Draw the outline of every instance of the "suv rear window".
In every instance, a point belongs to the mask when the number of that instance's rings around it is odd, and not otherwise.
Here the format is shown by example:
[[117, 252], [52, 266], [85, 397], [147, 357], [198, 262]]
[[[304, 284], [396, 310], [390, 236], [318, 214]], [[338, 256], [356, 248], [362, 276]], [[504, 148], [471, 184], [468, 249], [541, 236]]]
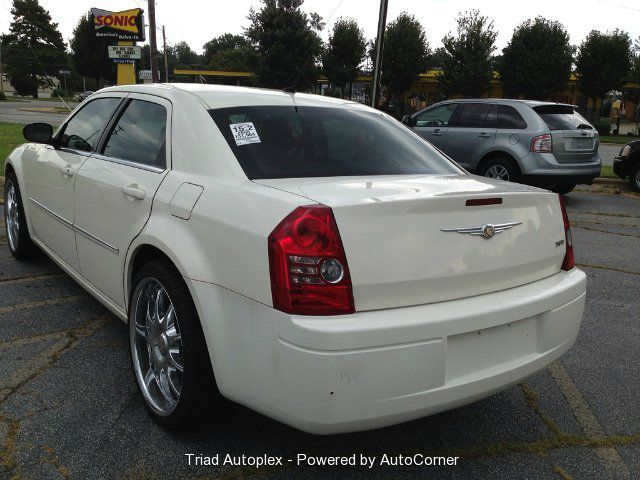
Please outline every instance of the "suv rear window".
[[589, 122], [576, 111], [572, 106], [566, 105], [541, 105], [532, 108], [543, 120], [547, 125], [550, 130], [560, 130], [593, 129]]
[[462, 172], [444, 156], [401, 124], [381, 114], [352, 108], [263, 106], [244, 106], [210, 110], [211, 115], [249, 179], [412, 174], [458, 174]]

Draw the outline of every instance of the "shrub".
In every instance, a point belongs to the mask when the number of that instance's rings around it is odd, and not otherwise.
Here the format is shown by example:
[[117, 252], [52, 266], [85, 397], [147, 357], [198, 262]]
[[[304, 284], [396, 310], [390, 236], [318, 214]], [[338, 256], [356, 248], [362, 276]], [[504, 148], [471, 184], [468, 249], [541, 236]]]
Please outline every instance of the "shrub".
[[606, 121], [598, 121], [600, 122], [595, 122], [593, 125], [594, 127], [600, 135], [609, 135], [611, 130], [611, 126], [610, 122]]
[[6, 101], [6, 96], [4, 92], [2, 91], [0, 91], [0, 101]]

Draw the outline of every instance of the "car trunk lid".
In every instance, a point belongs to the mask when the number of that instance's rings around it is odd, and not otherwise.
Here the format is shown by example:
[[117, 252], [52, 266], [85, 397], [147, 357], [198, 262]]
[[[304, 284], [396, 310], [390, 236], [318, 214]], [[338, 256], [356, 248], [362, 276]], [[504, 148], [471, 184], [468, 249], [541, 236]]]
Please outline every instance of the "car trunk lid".
[[[539, 189], [467, 175], [436, 175], [404, 176], [342, 177], [261, 180], [255, 182], [292, 193], [331, 207], [339, 229], [351, 275], [356, 311], [407, 306], [451, 300], [511, 288], [553, 275], [560, 270], [565, 250], [555, 244], [564, 238], [563, 222], [557, 195]], [[480, 234], [485, 225], [493, 225], [494, 235], [486, 239]], [[482, 205], [488, 199], [497, 199], [494, 204]], [[499, 232], [506, 223], [512, 225]]]

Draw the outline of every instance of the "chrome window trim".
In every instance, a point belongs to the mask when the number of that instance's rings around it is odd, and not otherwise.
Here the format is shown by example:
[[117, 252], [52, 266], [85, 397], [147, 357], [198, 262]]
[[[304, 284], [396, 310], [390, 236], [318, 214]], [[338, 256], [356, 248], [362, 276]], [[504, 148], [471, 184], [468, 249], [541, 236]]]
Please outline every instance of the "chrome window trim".
[[103, 154], [94, 153], [91, 157], [100, 160], [123, 165], [148, 171], [156, 173], [163, 173], [166, 169], [128, 160], [121, 159], [114, 157], [110, 157]]
[[57, 220], [81, 235], [106, 249], [115, 255], [119, 255], [119, 249], [102, 240], [83, 229], [77, 225], [67, 220], [44, 205], [33, 198], [29, 196], [29, 200], [48, 214]]

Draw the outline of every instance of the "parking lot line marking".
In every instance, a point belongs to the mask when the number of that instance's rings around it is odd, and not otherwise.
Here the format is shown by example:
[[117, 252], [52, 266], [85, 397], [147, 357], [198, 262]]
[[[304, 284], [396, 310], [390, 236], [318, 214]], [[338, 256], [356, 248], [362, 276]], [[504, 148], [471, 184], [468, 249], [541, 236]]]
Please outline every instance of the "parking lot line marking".
[[0, 341], [0, 349], [11, 347], [11, 348], [51, 340], [56, 340], [62, 338], [68, 334], [68, 330], [59, 330], [59, 331], [37, 334], [31, 336], [21, 337], [17, 337], [12, 339]]
[[0, 307], [0, 314], [2, 314], [25, 309], [37, 308], [39, 307], [63, 303], [75, 301], [87, 297], [84, 295], [69, 295], [71, 296], [58, 297], [58, 298], [39, 301], [29, 302], [21, 304], [11, 305]]
[[640, 275], [640, 272], [629, 270], [613, 267], [602, 265], [592, 264], [576, 263], [576, 266], [583, 268], [589, 268], [607, 270], [622, 273], [634, 275]]
[[603, 233], [614, 235], [629, 237], [640, 238], [640, 235], [634, 234], [607, 231], [607, 230], [590, 227], [585, 226], [581, 225], [574, 225], [576, 224], [572, 225], [576, 228]]
[[606, 216], [611, 217], [634, 218], [640, 218], [640, 216], [633, 215], [621, 213], [610, 212], [606, 212], [586, 211], [587, 212], [579, 211], [568, 211], [569, 215], [585, 215]]
[[[587, 437], [604, 438], [607, 436], [606, 432], [581, 392], [572, 379], [568, 372], [560, 361], [555, 361], [547, 368], [567, 401], [576, 419]], [[602, 445], [592, 447], [595, 454], [601, 459], [605, 466], [605, 470], [615, 475], [615, 478], [629, 478], [630, 473], [627, 466], [623, 461], [617, 449], [611, 446]]]
[[8, 284], [27, 283], [27, 282], [43, 280], [56, 278], [65, 276], [65, 273], [57, 273], [53, 274], [32, 275], [20, 277], [0, 277], [0, 284]]

